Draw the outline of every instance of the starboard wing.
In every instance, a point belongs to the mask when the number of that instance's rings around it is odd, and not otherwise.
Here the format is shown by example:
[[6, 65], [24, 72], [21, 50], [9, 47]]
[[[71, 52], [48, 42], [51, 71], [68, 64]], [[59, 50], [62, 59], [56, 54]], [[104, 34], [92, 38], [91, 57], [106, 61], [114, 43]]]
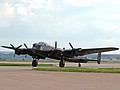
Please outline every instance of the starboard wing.
[[105, 52], [118, 50], [120, 48], [112, 47], [107, 47], [105, 48], [97, 48], [83, 49], [79, 48], [77, 49], [69, 50], [65, 50], [64, 53], [66, 56], [71, 56], [69, 55], [76, 56], [81, 56], [91, 54], [100, 53]]
[[107, 47], [105, 48], [97, 48], [85, 49], [78, 50], [80, 51], [76, 53], [79, 55], [86, 55], [90, 54], [99, 53], [105, 52], [118, 50], [120, 48], [112, 47]]

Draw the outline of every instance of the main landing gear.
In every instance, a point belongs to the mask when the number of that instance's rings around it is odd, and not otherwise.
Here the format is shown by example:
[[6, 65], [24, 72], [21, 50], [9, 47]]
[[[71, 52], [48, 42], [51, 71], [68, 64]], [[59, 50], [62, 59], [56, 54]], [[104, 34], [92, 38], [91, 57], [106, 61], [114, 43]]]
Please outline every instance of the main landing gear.
[[62, 59], [59, 63], [59, 67], [64, 67], [65, 65], [64, 59], [63, 61]]
[[[63, 60], [62, 59], [59, 63], [59, 67], [64, 67], [65, 65], [65, 61]], [[80, 64], [79, 62], [78, 67], [81, 67], [81, 63]]]
[[32, 66], [35, 67], [37, 67], [38, 63], [38, 60], [33, 60], [32, 62]]

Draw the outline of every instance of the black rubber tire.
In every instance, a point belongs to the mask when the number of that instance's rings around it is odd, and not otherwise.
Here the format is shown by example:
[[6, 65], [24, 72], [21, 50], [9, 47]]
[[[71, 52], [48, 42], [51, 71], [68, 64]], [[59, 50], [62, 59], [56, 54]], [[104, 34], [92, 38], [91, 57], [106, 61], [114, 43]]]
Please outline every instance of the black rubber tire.
[[101, 64], [101, 60], [98, 60], [97, 63], [100, 64]]
[[64, 67], [65, 66], [65, 62], [64, 61], [60, 61], [59, 63], [59, 67]]
[[37, 67], [38, 63], [38, 61], [37, 60], [33, 60], [32, 63], [32, 64], [33, 67]]

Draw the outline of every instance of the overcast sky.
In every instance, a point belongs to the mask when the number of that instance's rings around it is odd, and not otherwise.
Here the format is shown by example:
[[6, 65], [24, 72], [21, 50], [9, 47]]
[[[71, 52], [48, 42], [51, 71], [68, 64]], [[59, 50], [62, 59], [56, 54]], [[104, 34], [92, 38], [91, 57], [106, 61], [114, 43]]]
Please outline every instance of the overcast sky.
[[[120, 0], [0, 0], [0, 45], [8, 45], [11, 43], [16, 46], [25, 43], [31, 48], [33, 43], [43, 41], [53, 45], [55, 41], [58, 41], [58, 47], [64, 48], [69, 48], [71, 47], [67, 44], [70, 42], [72, 43], [74, 47], [84, 48], [103, 47], [112, 47], [110, 46], [120, 47]], [[0, 51], [8, 50], [0, 47]]]

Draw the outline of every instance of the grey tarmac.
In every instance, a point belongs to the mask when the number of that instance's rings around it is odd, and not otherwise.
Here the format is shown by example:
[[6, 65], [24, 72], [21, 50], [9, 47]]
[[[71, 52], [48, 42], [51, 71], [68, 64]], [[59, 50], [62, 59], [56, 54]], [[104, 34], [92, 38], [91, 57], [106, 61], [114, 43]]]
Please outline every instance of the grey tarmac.
[[70, 72], [59, 72], [41, 71], [35, 71], [30, 67], [26, 67], [4, 66], [0, 66], [0, 90], [120, 90], [120, 74], [104, 73], [88, 73]]

